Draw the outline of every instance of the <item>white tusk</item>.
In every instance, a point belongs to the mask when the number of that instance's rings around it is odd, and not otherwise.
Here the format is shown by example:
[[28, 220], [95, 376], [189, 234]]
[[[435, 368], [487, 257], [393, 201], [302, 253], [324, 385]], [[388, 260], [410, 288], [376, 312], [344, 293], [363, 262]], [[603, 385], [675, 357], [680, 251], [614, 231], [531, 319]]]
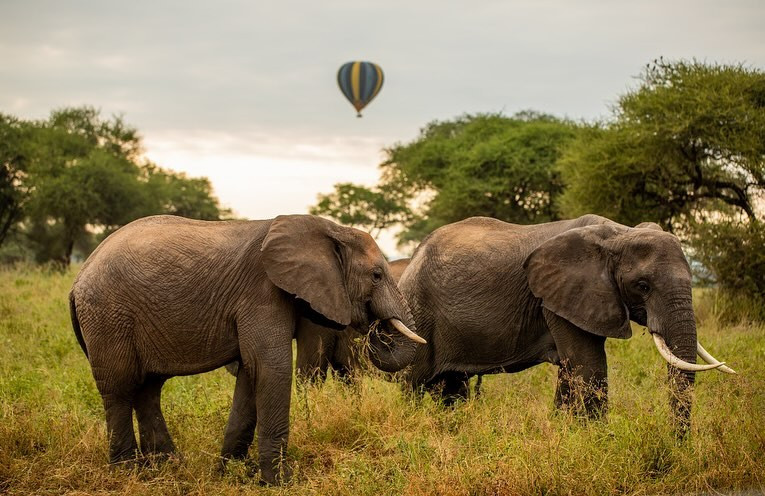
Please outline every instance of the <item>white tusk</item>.
[[654, 342], [661, 356], [671, 365], [679, 369], [687, 371], [702, 371], [717, 368], [723, 366], [722, 361], [715, 364], [701, 365], [687, 362], [674, 355], [667, 345], [663, 337], [656, 333], [652, 333]]
[[415, 342], [423, 344], [427, 344], [427, 341], [412, 331], [404, 324], [398, 319], [393, 318], [389, 321], [395, 329], [408, 338]]
[[[721, 362], [713, 357], [710, 353], [705, 350], [701, 344], [697, 342], [697, 352], [700, 357], [707, 363], [712, 364], [717, 364]], [[729, 367], [723, 365], [718, 368], [719, 371], [731, 374], [737, 374], [734, 370]]]

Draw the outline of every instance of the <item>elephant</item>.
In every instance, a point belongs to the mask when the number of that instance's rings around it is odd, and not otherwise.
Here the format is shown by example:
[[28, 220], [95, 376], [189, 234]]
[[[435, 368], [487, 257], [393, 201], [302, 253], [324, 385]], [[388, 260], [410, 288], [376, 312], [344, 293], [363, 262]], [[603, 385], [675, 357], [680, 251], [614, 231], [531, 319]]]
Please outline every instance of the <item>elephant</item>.
[[402, 346], [409, 338], [420, 342], [409, 307], [397, 287], [384, 256], [369, 234], [311, 215], [283, 215], [270, 220], [244, 221], [200, 221], [171, 216], [155, 216], [139, 219], [115, 231], [98, 246], [83, 265], [70, 291], [70, 308], [74, 332], [88, 360], [105, 409], [111, 464], [135, 460], [139, 453], [133, 429], [132, 410], [137, 416], [141, 454], [167, 456], [175, 451], [160, 406], [161, 387], [169, 377], [207, 372], [238, 359], [243, 365], [238, 370], [233, 401], [221, 451], [221, 461], [245, 458], [257, 427], [258, 463], [264, 483], [279, 483], [288, 480], [291, 472], [284, 458], [288, 442], [292, 368], [292, 339], [301, 316], [337, 330], [350, 326], [367, 333], [372, 320], [381, 320], [378, 332], [370, 337], [370, 346], [376, 351], [373, 364], [394, 371], [411, 362], [412, 347]]
[[[330, 367], [334, 370], [336, 375], [345, 379], [349, 378], [353, 372], [360, 369], [362, 365], [361, 357], [364, 350], [361, 343], [357, 340], [359, 333], [349, 328], [339, 331], [316, 324], [307, 319], [303, 319], [296, 332], [297, 354], [296, 373], [298, 378], [306, 381], [324, 380]], [[409, 263], [409, 258], [390, 261], [389, 266], [392, 278], [397, 282]]]
[[[436, 229], [419, 245], [398, 285], [411, 308], [421, 336], [429, 342], [418, 346], [407, 380], [409, 386], [420, 393], [428, 391], [450, 403], [467, 395], [467, 382], [472, 375], [520, 371], [541, 363], [552, 363], [559, 367], [554, 404], [588, 418], [601, 416], [607, 409], [607, 363], [604, 345], [606, 338], [626, 339], [632, 335], [630, 320], [648, 327], [663, 357], [667, 360], [673, 393], [671, 402], [679, 434], [683, 436], [690, 424], [690, 390], [697, 371], [715, 368], [734, 373], [698, 345], [691, 293], [691, 272], [678, 238], [650, 222], [631, 228], [596, 215], [587, 215], [574, 219], [534, 225], [517, 225], [486, 217], [474, 217]], [[695, 364], [697, 352], [709, 365]]]

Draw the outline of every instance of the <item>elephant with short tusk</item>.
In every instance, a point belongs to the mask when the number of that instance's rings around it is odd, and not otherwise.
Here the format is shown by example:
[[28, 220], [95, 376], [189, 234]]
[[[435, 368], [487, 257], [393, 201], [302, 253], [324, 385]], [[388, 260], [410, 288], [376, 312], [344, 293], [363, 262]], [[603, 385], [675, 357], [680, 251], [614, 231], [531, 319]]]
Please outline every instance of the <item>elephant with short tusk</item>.
[[[668, 361], [673, 395], [672, 404], [681, 436], [688, 430], [690, 411], [689, 387], [693, 384], [695, 372], [714, 368], [728, 373], [734, 372], [711, 356], [697, 341], [691, 291], [691, 272], [677, 238], [651, 222], [631, 228], [595, 215], [586, 215], [576, 219], [526, 226], [516, 225], [489, 218], [472, 218], [436, 229], [417, 249], [398, 285], [410, 305], [420, 333], [429, 343], [418, 346], [408, 380], [413, 388], [442, 394], [447, 402], [466, 395], [468, 378], [477, 374], [520, 371], [545, 361], [560, 366], [555, 402], [559, 406], [570, 406], [596, 417], [606, 409], [607, 387], [606, 338], [630, 338], [630, 320], [649, 327], [661, 355]], [[695, 364], [697, 352], [709, 365]]]
[[410, 309], [398, 289], [383, 255], [369, 234], [314, 216], [289, 214], [272, 220], [209, 222], [159, 215], [134, 221], [112, 234], [94, 251], [83, 266], [69, 295], [74, 332], [88, 359], [105, 408], [111, 463], [135, 459], [138, 448], [133, 429], [132, 411], [136, 412], [142, 453], [166, 455], [175, 450], [160, 408], [161, 387], [169, 377], [206, 372], [238, 359], [244, 365], [238, 369], [232, 409], [226, 428], [221, 455], [223, 460], [245, 457], [257, 427], [259, 468], [264, 482], [277, 483], [289, 478], [289, 466], [283, 463], [288, 439], [292, 370], [292, 340], [301, 317], [339, 330], [348, 326], [365, 333], [374, 319], [383, 322], [370, 341], [380, 364], [393, 368], [410, 363], [414, 350], [406, 341], [425, 342], [416, 333]]
[[[361, 368], [364, 348], [357, 338], [359, 334], [351, 329], [345, 329], [339, 332], [304, 319], [297, 330], [296, 337], [297, 350], [296, 365], [296, 374], [299, 379], [308, 380], [324, 380], [331, 367], [339, 377], [347, 378]], [[409, 263], [409, 258], [390, 261], [389, 267], [392, 278], [397, 282]], [[368, 355], [373, 364], [383, 370], [390, 367], [378, 362], [376, 354], [372, 353]], [[392, 371], [399, 370], [400, 366], [396, 365]]]

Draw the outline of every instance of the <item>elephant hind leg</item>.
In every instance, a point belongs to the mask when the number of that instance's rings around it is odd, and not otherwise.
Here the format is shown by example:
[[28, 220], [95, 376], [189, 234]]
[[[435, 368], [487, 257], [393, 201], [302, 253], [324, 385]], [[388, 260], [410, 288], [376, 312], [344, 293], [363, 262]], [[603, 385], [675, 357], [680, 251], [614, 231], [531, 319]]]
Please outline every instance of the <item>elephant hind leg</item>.
[[244, 366], [239, 366], [237, 375], [233, 401], [228, 421], [226, 426], [221, 454], [223, 464], [230, 459], [244, 459], [254, 439], [257, 417], [254, 388], [253, 387], [254, 382], [250, 377]]
[[133, 425], [133, 405], [140, 382], [137, 357], [132, 344], [123, 339], [115, 339], [112, 335], [109, 342], [96, 336], [89, 343], [89, 359], [97, 388], [102, 397], [106, 416], [107, 432], [109, 443], [109, 462], [113, 464], [135, 459], [138, 451]]
[[141, 451], [145, 454], [160, 454], [167, 455], [175, 452], [175, 446], [169, 433], [161, 408], [161, 390], [168, 377], [153, 376], [148, 378], [135, 394], [134, 407], [138, 423]]
[[93, 366], [93, 373], [97, 386], [102, 397], [106, 416], [107, 434], [109, 441], [109, 462], [113, 464], [135, 459], [137, 452], [137, 445], [133, 428], [133, 420], [132, 416], [135, 385], [124, 381], [115, 381], [113, 373], [108, 370]]

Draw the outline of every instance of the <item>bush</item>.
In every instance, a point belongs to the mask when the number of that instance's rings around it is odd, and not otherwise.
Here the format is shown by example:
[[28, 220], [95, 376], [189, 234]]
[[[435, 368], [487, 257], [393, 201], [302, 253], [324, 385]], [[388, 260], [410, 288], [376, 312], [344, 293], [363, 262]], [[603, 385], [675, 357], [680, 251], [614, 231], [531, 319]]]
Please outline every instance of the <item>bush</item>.
[[[712, 224], [704, 224], [698, 227], [692, 240], [692, 245], [696, 252], [696, 257], [711, 273], [723, 294], [735, 301], [748, 303], [743, 306], [752, 311], [750, 317], [765, 321], [765, 237], [765, 226], [758, 222], [746, 223], [724, 222]], [[742, 305], [733, 305], [737, 308]]]

